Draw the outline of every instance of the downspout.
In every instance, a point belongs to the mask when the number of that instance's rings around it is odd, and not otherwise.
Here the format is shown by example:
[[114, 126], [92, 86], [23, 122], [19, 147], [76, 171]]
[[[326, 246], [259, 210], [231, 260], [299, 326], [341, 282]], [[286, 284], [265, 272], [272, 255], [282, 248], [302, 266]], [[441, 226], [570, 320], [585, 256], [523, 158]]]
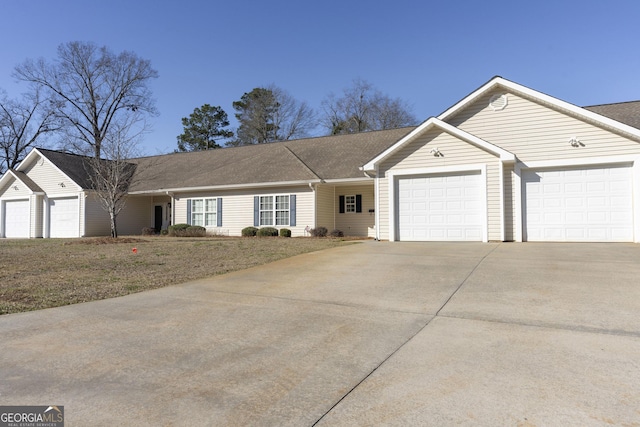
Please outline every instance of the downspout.
[[374, 217], [375, 239], [376, 241], [380, 241], [379, 222], [379, 196], [378, 192], [379, 186], [378, 171], [378, 167], [376, 164], [375, 172], [375, 176], [371, 176], [367, 171], [363, 171], [365, 176], [369, 178], [374, 178]]
[[312, 222], [313, 224], [313, 229], [317, 227], [316, 221], [317, 223], [317, 211], [318, 207], [317, 200], [317, 193], [313, 183], [308, 183], [309, 187], [313, 193], [314, 195], [314, 205]]

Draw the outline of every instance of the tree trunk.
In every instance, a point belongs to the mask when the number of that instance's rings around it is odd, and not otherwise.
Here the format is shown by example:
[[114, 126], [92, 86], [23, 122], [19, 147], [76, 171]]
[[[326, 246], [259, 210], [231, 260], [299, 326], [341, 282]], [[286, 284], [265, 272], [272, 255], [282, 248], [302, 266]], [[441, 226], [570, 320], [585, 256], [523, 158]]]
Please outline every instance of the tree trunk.
[[116, 216], [114, 212], [112, 210], [110, 213], [111, 233], [111, 237], [116, 238], [118, 237], [116, 222]]

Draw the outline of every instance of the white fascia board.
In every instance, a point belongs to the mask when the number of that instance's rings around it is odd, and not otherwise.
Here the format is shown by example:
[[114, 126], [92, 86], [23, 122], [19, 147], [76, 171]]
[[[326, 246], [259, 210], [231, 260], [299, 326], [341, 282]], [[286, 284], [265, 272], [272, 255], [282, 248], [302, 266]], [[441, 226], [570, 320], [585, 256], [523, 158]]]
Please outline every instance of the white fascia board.
[[25, 184], [23, 180], [11, 170], [7, 170], [4, 175], [0, 178], [0, 187], [5, 184], [3, 183], [8, 180], [12, 177], [26, 188], [30, 194], [35, 195], [43, 195], [46, 193], [39, 191], [33, 191], [29, 186]]
[[368, 183], [372, 182], [373, 178], [372, 178], [364, 176], [362, 178], [358, 178], [336, 179], [326, 179], [321, 182], [324, 184], [349, 184]]
[[378, 164], [404, 145], [410, 142], [423, 133], [433, 128], [437, 128], [462, 140], [468, 142], [486, 150], [499, 157], [502, 162], [515, 162], [515, 155], [469, 133], [455, 127], [435, 117], [431, 117], [410, 133], [361, 168], [364, 171], [373, 171]]
[[128, 195], [147, 195], [173, 193], [195, 192], [204, 191], [229, 190], [237, 189], [258, 188], [292, 186], [306, 186], [310, 184], [314, 184], [321, 183], [321, 180], [290, 181], [243, 184], [236, 184], [212, 186], [190, 187], [163, 188], [154, 190], [129, 192]]
[[501, 87], [505, 89], [524, 96], [552, 106], [576, 116], [614, 129], [634, 137], [640, 139], [640, 129], [630, 126], [575, 105], [500, 77], [496, 77], [484, 85], [438, 116], [437, 118], [441, 120], [446, 120], [480, 97], [497, 87]]

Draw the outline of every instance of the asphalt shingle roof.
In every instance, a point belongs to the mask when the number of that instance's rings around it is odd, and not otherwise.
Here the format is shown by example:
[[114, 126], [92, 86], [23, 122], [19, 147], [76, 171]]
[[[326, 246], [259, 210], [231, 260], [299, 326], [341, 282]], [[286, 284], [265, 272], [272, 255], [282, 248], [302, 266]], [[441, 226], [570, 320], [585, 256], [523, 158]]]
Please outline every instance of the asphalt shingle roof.
[[640, 101], [631, 101], [622, 103], [606, 104], [583, 107], [588, 110], [625, 124], [640, 129]]

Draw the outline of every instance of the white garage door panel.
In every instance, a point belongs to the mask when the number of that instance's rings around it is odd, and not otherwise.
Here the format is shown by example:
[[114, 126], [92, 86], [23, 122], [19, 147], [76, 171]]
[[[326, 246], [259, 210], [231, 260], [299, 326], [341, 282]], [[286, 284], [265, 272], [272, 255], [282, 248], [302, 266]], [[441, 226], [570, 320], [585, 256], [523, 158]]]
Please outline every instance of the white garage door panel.
[[29, 238], [29, 200], [22, 200], [18, 201], [5, 201], [5, 236], [8, 238]]
[[446, 241], [450, 240], [467, 241], [481, 241], [483, 237], [483, 225], [481, 183], [481, 174], [477, 173], [462, 173], [447, 175], [435, 175], [400, 178], [398, 182], [398, 239], [406, 241]]
[[524, 171], [523, 176], [525, 197], [525, 228], [526, 240], [533, 241], [633, 241], [632, 175], [630, 166], [615, 166], [605, 167], [599, 166], [579, 169]]
[[50, 211], [50, 237], [54, 238], [73, 237], [79, 237], [78, 204], [78, 200], [75, 196], [74, 198], [49, 199]]

